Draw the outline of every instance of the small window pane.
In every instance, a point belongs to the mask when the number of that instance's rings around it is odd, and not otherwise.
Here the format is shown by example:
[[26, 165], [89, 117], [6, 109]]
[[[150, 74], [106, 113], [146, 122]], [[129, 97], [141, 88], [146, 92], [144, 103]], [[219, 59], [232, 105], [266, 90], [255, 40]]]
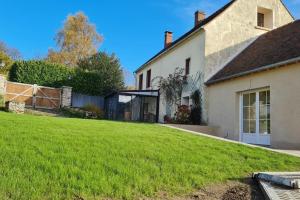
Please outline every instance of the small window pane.
[[260, 105], [264, 105], [267, 104], [267, 93], [268, 92], [264, 91], [259, 93], [259, 97]]
[[264, 14], [260, 13], [258, 13], [257, 16], [257, 26], [264, 27]]
[[244, 120], [243, 123], [243, 132], [246, 133], [250, 133], [249, 124], [250, 121], [248, 120]]
[[260, 127], [260, 134], [268, 134], [268, 128], [267, 124], [268, 126], [268, 121], [266, 120], [260, 120], [260, 125], [259, 123]]
[[256, 118], [256, 107], [255, 106], [251, 106], [250, 109], [250, 119], [255, 120]]
[[267, 104], [270, 104], [270, 91], [267, 91]]
[[249, 119], [250, 115], [250, 108], [248, 107], [244, 107], [243, 110], [243, 119], [246, 119], [244, 120]]
[[270, 105], [265, 106], [267, 107], [267, 119], [271, 120], [270, 119]]
[[255, 106], [256, 104], [256, 93], [251, 93], [250, 96], [250, 104], [251, 106]]
[[244, 94], [243, 97], [243, 106], [249, 106], [250, 105], [249, 102], [249, 98], [250, 94]]
[[267, 106], [263, 105], [261, 107], [260, 105], [259, 113], [260, 119], [264, 119], [263, 120], [267, 119], [268, 115], [267, 117]]
[[271, 124], [270, 120], [266, 121], [268, 122], [267, 125], [267, 129], [269, 134], [271, 134]]
[[256, 120], [250, 120], [250, 133], [256, 133]]

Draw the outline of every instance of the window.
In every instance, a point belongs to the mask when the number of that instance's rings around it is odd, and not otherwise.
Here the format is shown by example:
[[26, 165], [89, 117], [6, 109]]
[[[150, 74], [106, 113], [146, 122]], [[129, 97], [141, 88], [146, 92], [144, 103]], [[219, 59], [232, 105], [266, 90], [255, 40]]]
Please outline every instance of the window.
[[139, 77], [139, 90], [142, 90], [143, 88], [143, 74], [140, 74]]
[[243, 133], [255, 134], [257, 133], [265, 135], [271, 134], [271, 130], [270, 125], [271, 124], [270, 117], [270, 91], [268, 90], [263, 90], [265, 91], [254, 92], [243, 94]]
[[270, 9], [259, 7], [257, 9], [257, 27], [262, 28], [273, 29], [274, 25], [274, 22], [273, 11]]
[[147, 88], [151, 87], [151, 69], [147, 71], [147, 75], [146, 86]]
[[264, 20], [265, 22], [264, 18], [265, 18], [264, 14], [260, 13], [257, 13], [257, 26], [261, 27], [265, 27]]
[[185, 75], [189, 75], [190, 73], [190, 63], [191, 59], [189, 57], [187, 60], [186, 58], [185, 69]]

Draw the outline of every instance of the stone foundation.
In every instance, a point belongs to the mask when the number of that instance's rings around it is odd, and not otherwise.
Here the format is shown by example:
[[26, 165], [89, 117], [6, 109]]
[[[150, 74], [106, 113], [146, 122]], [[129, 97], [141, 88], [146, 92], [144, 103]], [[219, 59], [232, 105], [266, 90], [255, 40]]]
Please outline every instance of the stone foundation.
[[13, 102], [6, 102], [6, 110], [9, 112], [11, 112], [19, 114], [23, 114], [25, 111], [25, 103], [23, 102], [19, 103], [21, 102], [15, 102], [11, 101]]

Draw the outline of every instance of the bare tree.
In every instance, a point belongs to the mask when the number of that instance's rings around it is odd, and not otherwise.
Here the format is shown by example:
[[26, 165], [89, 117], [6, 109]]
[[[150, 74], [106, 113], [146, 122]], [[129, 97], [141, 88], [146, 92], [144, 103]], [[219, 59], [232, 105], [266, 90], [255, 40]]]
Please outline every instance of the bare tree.
[[181, 105], [181, 97], [185, 82], [186, 82], [185, 76], [183, 74], [184, 70], [181, 68], [176, 68], [174, 72], [173, 73], [168, 75], [168, 77], [164, 78], [160, 76], [153, 79], [152, 82], [156, 82], [157, 80], [157, 86], [160, 90], [162, 95], [165, 97], [166, 101], [169, 105], [174, 105], [177, 107], [174, 109], [178, 109], [176, 108]]

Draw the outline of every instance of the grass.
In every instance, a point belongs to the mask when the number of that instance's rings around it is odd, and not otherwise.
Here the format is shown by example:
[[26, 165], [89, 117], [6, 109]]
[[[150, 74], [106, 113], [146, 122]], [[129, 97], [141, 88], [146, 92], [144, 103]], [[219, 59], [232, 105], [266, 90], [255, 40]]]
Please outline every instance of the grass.
[[39, 117], [27, 115], [18, 115], [0, 112], [0, 199], [72, 199], [77, 196], [86, 199], [100, 199], [104, 198], [121, 199], [136, 199], [146, 197], [154, 197], [160, 192], [164, 192], [171, 196], [186, 194], [207, 185], [234, 179], [240, 179], [248, 176], [255, 171], [279, 171], [286, 170], [291, 171], [300, 170], [300, 159], [285, 155], [247, 147], [189, 134], [157, 125], [74, 119], [47, 117]]

